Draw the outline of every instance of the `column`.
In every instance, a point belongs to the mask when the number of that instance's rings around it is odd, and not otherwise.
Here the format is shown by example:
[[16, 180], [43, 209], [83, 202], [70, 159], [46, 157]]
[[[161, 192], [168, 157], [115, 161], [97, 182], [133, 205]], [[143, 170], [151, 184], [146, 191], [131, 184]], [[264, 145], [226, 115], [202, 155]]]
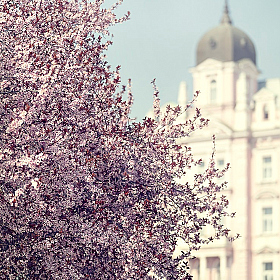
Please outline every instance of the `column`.
[[225, 280], [229, 279], [227, 277], [227, 259], [226, 255], [222, 255], [221, 257], [220, 255], [220, 278], [221, 280]]
[[205, 280], [209, 279], [207, 277], [207, 261], [206, 257], [201, 257], [200, 260], [200, 275], [199, 280]]

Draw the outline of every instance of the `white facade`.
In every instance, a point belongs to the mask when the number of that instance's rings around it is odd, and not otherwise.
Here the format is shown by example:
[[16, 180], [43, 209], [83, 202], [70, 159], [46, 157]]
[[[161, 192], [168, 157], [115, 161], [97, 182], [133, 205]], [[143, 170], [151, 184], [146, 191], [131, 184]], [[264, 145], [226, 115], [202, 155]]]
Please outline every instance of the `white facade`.
[[[228, 189], [224, 191], [230, 202], [230, 211], [236, 212], [236, 218], [224, 221], [234, 234], [239, 233], [242, 237], [232, 243], [222, 239], [204, 247], [196, 253], [197, 259], [191, 261], [191, 272], [194, 276], [194, 280], [280, 280], [280, 274], [280, 169], [280, 78], [269, 79], [262, 83], [262, 88], [258, 89], [258, 70], [252, 59], [245, 57], [239, 60], [225, 61], [209, 57], [190, 70], [193, 76], [193, 89], [202, 91], [195, 106], [201, 108], [202, 116], [211, 120], [208, 127], [194, 133], [185, 144], [191, 144], [193, 152], [197, 158], [202, 158], [206, 163], [211, 156], [212, 142], [211, 136], [216, 133], [216, 158], [217, 164], [221, 168], [229, 162], [232, 167], [224, 179], [229, 182]], [[197, 172], [203, 171], [203, 167], [198, 167]], [[182, 99], [182, 91], [179, 98]]]

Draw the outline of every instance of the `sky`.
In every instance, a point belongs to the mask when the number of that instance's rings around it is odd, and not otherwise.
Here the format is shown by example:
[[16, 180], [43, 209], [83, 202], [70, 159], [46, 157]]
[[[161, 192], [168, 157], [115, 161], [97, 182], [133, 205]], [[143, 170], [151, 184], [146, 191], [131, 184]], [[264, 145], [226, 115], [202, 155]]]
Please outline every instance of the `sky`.
[[[177, 97], [180, 81], [187, 81], [189, 99], [193, 92], [200, 89], [192, 89], [192, 79], [189, 69], [195, 66], [196, 56], [196, 47], [199, 40], [208, 30], [218, 25], [220, 21], [224, 7], [224, 0], [124, 0], [123, 4], [117, 9], [116, 14], [121, 17], [127, 10], [131, 12], [130, 20], [124, 23], [116, 25], [109, 30], [114, 34], [113, 43], [107, 53], [108, 62], [114, 69], [117, 65], [121, 65], [122, 84], [127, 84], [128, 79], [132, 78], [132, 90], [134, 97], [134, 104], [132, 108], [131, 117], [140, 122], [152, 107], [153, 97], [153, 89], [150, 82], [155, 78], [160, 92], [161, 105], [170, 102], [177, 102]], [[233, 25], [242, 30], [249, 36], [255, 45], [257, 57], [257, 67], [261, 72], [259, 79], [280, 77], [280, 0], [229, 0], [229, 10]], [[106, 0], [104, 6], [109, 7], [115, 0]]]

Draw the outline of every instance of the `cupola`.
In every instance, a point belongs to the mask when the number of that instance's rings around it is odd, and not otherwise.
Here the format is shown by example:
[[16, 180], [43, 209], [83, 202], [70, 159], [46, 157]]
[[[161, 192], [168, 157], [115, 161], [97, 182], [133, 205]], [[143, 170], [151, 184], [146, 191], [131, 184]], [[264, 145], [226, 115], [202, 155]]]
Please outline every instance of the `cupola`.
[[220, 25], [208, 31], [200, 40], [197, 47], [197, 65], [209, 58], [212, 58], [223, 62], [234, 61], [238, 61], [242, 59], [249, 58], [256, 66], [256, 57], [255, 48], [253, 43], [247, 34], [232, 25], [232, 21], [229, 15], [228, 5], [226, 0], [224, 11], [220, 23]]

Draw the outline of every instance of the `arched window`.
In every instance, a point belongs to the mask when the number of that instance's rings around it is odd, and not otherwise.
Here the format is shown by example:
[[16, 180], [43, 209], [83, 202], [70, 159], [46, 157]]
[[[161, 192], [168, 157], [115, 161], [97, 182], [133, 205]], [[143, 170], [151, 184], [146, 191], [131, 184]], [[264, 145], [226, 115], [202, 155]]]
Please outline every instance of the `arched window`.
[[212, 80], [210, 84], [210, 103], [214, 103], [216, 102], [217, 94], [217, 85], [216, 80]]
[[263, 118], [264, 120], [268, 120], [269, 118], [269, 113], [267, 105], [264, 105], [263, 110]]

